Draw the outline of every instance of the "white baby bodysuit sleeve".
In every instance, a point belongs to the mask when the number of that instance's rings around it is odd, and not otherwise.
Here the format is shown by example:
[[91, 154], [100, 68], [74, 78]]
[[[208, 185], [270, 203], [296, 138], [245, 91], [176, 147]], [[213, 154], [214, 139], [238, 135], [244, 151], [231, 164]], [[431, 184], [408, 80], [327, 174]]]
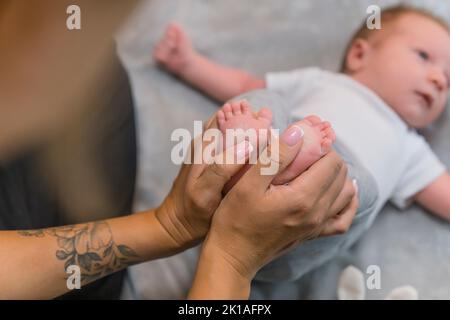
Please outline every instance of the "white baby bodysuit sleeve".
[[295, 69], [295, 70], [284, 72], [275, 72], [266, 74], [265, 78], [266, 82], [266, 86], [269, 90], [273, 90], [278, 92], [289, 97], [290, 96], [301, 94], [317, 84], [324, 72], [320, 69], [316, 67], [311, 67], [309, 68]]
[[390, 201], [400, 209], [406, 209], [412, 202], [412, 197], [424, 189], [443, 174], [445, 173], [446, 169], [445, 165], [440, 161], [423, 137], [415, 133], [411, 140], [407, 149], [412, 150], [404, 158], [409, 162], [404, 171], [401, 179], [395, 189]]

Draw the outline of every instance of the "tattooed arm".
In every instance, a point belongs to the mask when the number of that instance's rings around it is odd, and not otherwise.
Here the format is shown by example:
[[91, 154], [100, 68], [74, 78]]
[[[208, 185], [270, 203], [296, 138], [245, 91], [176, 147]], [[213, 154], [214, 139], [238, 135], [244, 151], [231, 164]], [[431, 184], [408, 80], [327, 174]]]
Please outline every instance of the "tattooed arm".
[[[260, 176], [260, 162], [251, 168], [221, 202], [220, 192], [225, 184], [240, 169], [238, 165], [183, 166], [170, 193], [159, 208], [135, 215], [85, 224], [30, 231], [0, 231], [0, 299], [18, 298], [23, 299], [53, 298], [68, 291], [66, 268], [74, 264], [80, 269], [82, 285], [138, 262], [160, 258], [179, 252], [199, 242], [208, 233], [199, 261], [194, 281], [189, 295], [190, 299], [248, 299], [251, 280], [258, 269], [288, 248], [319, 235], [332, 235], [345, 232], [350, 227], [358, 205], [356, 192], [350, 181], [346, 181], [347, 170], [343, 160], [334, 153], [329, 153], [304, 173], [286, 185], [274, 186], [270, 183], [273, 176]], [[285, 169], [299, 151], [301, 143], [297, 142], [295, 146], [280, 144], [280, 171]]]
[[0, 288], [0, 299], [43, 299], [56, 297], [68, 291], [67, 280], [71, 273], [66, 273], [66, 268], [73, 264], [79, 267], [81, 278], [81, 286], [133, 264], [162, 257], [176, 253], [181, 249], [159, 222], [156, 216], [156, 209], [139, 214], [108, 220], [83, 224], [46, 229], [25, 231], [0, 231]]
[[[79, 266], [81, 274], [81, 286], [132, 264], [167, 256], [180, 252], [197, 244], [204, 238], [209, 228], [212, 216], [222, 200], [222, 190], [226, 182], [242, 168], [244, 164], [183, 164], [170, 192], [160, 207], [135, 215], [97, 222], [39, 230], [23, 231], [0, 231], [0, 299], [25, 298], [43, 299], [56, 297], [68, 291], [66, 268], [73, 264]], [[218, 127], [214, 116], [207, 122], [206, 129]], [[241, 152], [236, 148], [229, 148], [225, 152]], [[190, 147], [203, 145], [194, 143]], [[247, 149], [245, 160], [249, 157]], [[210, 143], [202, 141], [204, 145]]]

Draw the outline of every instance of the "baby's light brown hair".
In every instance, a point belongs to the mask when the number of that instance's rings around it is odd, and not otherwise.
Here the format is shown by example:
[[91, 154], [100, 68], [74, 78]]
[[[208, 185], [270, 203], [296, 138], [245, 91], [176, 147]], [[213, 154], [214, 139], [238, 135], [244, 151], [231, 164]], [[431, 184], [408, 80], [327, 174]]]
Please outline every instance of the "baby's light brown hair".
[[[402, 16], [406, 14], [417, 14], [430, 19], [436, 22], [443, 27], [450, 33], [450, 27], [447, 22], [428, 11], [424, 9], [409, 6], [405, 5], [399, 5], [391, 7], [381, 10], [381, 21], [382, 29], [384, 29], [400, 18]], [[376, 29], [371, 30], [367, 28], [366, 21], [365, 19], [364, 21], [353, 36], [347, 46], [342, 62], [340, 71], [344, 73], [348, 73], [347, 65], [346, 64], [347, 56], [353, 44], [357, 39], [361, 39], [368, 40], [368, 39], [381, 31]]]

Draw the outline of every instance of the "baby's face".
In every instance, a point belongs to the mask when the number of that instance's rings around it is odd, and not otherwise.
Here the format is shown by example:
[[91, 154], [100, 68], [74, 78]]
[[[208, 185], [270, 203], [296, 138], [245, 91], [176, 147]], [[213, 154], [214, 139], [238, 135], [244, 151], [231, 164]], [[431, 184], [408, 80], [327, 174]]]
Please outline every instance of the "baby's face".
[[376, 45], [371, 45], [369, 40], [370, 49], [361, 72], [355, 77], [377, 93], [410, 127], [421, 128], [430, 124], [438, 118], [445, 108], [450, 84], [450, 34], [446, 29], [431, 19], [415, 14], [405, 14], [396, 21], [384, 31], [383, 39]]

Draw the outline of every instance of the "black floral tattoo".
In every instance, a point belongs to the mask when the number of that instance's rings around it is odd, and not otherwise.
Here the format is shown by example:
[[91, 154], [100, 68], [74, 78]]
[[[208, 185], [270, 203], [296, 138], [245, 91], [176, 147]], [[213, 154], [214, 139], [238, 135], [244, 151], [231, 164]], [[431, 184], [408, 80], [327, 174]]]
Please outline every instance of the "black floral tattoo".
[[19, 231], [18, 233], [23, 236], [43, 237], [44, 235], [48, 235], [56, 237], [59, 249], [56, 252], [57, 259], [65, 261], [65, 271], [71, 265], [76, 265], [80, 267], [82, 277], [81, 282], [85, 284], [124, 268], [136, 262], [140, 261], [139, 257], [134, 250], [123, 244], [117, 245], [114, 241], [112, 233], [108, 223], [104, 222], [95, 222], [86, 224], [28, 231]]
[[43, 237], [45, 234], [43, 229], [39, 229], [37, 230], [30, 230], [18, 231], [19, 234], [23, 236], [32, 237], [32, 236], [37, 237]]

